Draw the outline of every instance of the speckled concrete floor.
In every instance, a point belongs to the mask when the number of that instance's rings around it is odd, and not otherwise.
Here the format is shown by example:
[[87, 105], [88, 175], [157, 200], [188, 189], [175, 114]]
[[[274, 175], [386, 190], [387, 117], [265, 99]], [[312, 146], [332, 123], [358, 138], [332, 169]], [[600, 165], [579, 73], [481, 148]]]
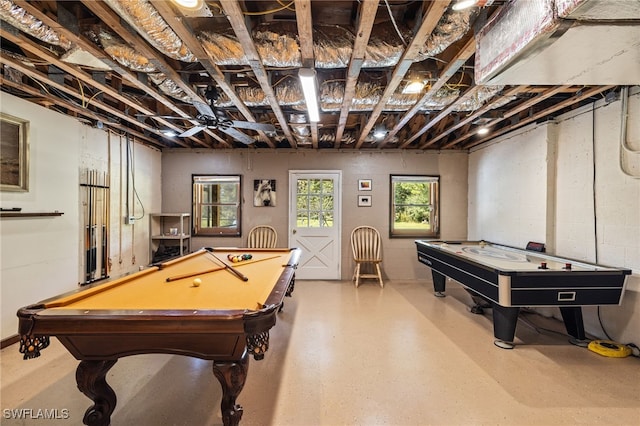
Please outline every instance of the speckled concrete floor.
[[[494, 347], [490, 311], [483, 316], [469, 313], [470, 297], [459, 285], [449, 284], [446, 298], [434, 298], [429, 281], [389, 281], [383, 290], [373, 281], [367, 281], [356, 290], [350, 282], [326, 281], [297, 281], [294, 297], [288, 300], [271, 335], [270, 349], [263, 361], [251, 361], [247, 382], [237, 401], [245, 408], [241, 425], [466, 425], [478, 424], [535, 425], [601, 424], [638, 425], [640, 417], [640, 362], [639, 358], [609, 359], [568, 343], [559, 322], [532, 314], [520, 315], [515, 350], [505, 350]], [[179, 356], [147, 355], [120, 359], [107, 376], [119, 400], [111, 424], [144, 426], [175, 425], [196, 426], [220, 425], [220, 386], [211, 373], [211, 362]], [[36, 360], [23, 361], [16, 345], [1, 350], [1, 425], [80, 425], [90, 401], [76, 389], [75, 378], [76, 360], [55, 340]], [[60, 419], [37, 418], [44, 410]], [[17, 413], [30, 418], [16, 420]]]

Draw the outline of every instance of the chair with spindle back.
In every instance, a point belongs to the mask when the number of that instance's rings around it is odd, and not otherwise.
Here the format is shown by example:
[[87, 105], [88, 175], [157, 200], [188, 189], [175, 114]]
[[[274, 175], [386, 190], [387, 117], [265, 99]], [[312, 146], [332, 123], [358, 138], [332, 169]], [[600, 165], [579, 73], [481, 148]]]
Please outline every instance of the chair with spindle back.
[[[381, 238], [378, 230], [370, 226], [359, 226], [354, 229], [351, 234], [351, 243], [354, 261], [356, 265], [352, 279], [355, 280], [355, 286], [358, 287], [361, 278], [374, 278], [378, 279], [380, 286], [384, 288], [380, 265], [382, 261], [381, 250]], [[375, 273], [363, 273], [361, 268], [364, 263], [370, 265], [374, 268]]]

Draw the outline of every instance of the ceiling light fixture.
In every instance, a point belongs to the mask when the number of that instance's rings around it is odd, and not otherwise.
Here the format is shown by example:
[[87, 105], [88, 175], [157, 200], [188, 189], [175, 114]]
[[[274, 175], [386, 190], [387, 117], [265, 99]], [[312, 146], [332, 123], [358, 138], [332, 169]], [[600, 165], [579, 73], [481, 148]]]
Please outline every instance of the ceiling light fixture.
[[381, 125], [376, 126], [373, 132], [373, 137], [378, 140], [379, 140], [383, 139], [386, 135], [387, 134], [387, 130], [384, 124], [379, 124]]
[[175, 131], [168, 129], [165, 129], [161, 130], [161, 132], [164, 136], [169, 137], [173, 137], [177, 136], [177, 133]]
[[320, 121], [316, 85], [316, 73], [315, 69], [309, 68], [301, 68], [298, 72], [307, 108], [310, 123], [311, 122], [316, 122]]
[[425, 86], [424, 82], [419, 80], [415, 80], [406, 84], [406, 85], [402, 91], [403, 94], [416, 94], [421, 93]]
[[175, 4], [181, 7], [189, 9], [199, 9], [202, 5], [203, 4], [203, 0], [172, 0]]
[[452, 6], [453, 11], [458, 11], [470, 8], [475, 6], [478, 5], [479, 1], [477, 0], [460, 0]]
[[477, 134], [483, 136], [481, 135], [485, 135], [489, 133], [489, 128], [487, 127], [482, 127], [477, 130]]

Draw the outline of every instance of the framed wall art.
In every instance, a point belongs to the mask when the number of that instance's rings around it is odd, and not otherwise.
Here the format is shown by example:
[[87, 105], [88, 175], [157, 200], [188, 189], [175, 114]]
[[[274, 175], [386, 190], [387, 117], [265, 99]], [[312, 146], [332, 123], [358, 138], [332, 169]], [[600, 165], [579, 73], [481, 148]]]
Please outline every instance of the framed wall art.
[[276, 207], [276, 179], [255, 179], [254, 182], [254, 207]]
[[358, 180], [358, 190], [361, 191], [371, 191], [372, 189], [372, 180], [370, 179], [362, 179]]
[[1, 134], [0, 139], [0, 190], [5, 191], [20, 191], [24, 192], [28, 191], [28, 185], [29, 179], [28, 174], [29, 152], [28, 140], [29, 132], [29, 121], [1, 113], [0, 118], [0, 130]]
[[358, 206], [361, 207], [370, 207], [372, 204], [371, 196], [369, 195], [359, 195], [358, 198]]

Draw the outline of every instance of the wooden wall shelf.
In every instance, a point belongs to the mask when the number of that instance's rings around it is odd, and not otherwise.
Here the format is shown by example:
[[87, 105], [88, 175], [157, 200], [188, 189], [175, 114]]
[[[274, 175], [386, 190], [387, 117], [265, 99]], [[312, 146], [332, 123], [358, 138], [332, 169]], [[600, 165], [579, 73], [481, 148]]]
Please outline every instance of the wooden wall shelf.
[[12, 218], [33, 217], [40, 217], [61, 216], [65, 213], [61, 212], [19, 212], [5, 211], [0, 213], [0, 218]]

